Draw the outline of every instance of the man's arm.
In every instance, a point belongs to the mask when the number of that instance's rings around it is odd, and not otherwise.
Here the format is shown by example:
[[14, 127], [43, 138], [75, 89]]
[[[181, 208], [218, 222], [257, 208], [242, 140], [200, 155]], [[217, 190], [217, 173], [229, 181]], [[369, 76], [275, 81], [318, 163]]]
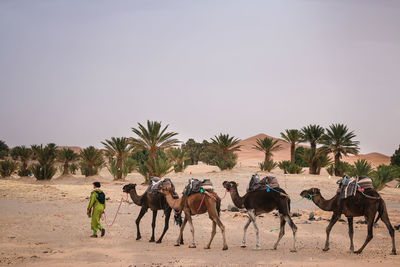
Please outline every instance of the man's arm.
[[89, 204], [87, 209], [87, 213], [89, 213], [93, 206], [96, 200], [96, 196], [97, 197], [95, 192], [92, 192], [91, 195]]

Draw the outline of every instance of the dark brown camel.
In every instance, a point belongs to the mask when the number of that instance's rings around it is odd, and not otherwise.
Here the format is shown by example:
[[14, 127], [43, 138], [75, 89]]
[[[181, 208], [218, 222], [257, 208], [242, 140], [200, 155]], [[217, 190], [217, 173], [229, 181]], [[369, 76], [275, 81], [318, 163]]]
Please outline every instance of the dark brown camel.
[[233, 181], [229, 182], [224, 180], [223, 185], [226, 190], [230, 192], [232, 200], [236, 207], [241, 208], [246, 208], [249, 216], [249, 219], [244, 227], [244, 233], [241, 247], [246, 247], [246, 230], [252, 221], [256, 231], [256, 250], [260, 250], [259, 237], [259, 229], [256, 222], [256, 216], [264, 213], [268, 213], [276, 209], [278, 210], [280, 217], [280, 231], [278, 239], [274, 245], [274, 249], [277, 249], [279, 243], [285, 232], [285, 224], [287, 221], [293, 232], [294, 241], [293, 244], [292, 252], [296, 252], [296, 236], [297, 228], [290, 216], [290, 200], [283, 189], [278, 188], [276, 189], [287, 196], [283, 196], [273, 190], [259, 190], [248, 192], [242, 197], [239, 196], [236, 182]]
[[[123, 187], [123, 192], [129, 193], [133, 201], [136, 205], [141, 206], [140, 212], [136, 220], [137, 232], [137, 236], [136, 240], [141, 239], [141, 236], [139, 226], [141, 220], [149, 208], [153, 211], [152, 226], [152, 234], [151, 238], [148, 242], [154, 242], [155, 238], [154, 231], [155, 233], [156, 219], [158, 210], [164, 210], [165, 220], [164, 228], [162, 233], [160, 237], [156, 243], [161, 243], [164, 236], [169, 227], [169, 220], [171, 213], [171, 209], [168, 205], [164, 196], [160, 193], [150, 194], [146, 192], [139, 196], [136, 191], [136, 184], [128, 184]], [[183, 244], [183, 238], [179, 241]], [[177, 220], [181, 219], [179, 214], [179, 218]], [[178, 224], [181, 225], [181, 223]]]
[[165, 197], [170, 207], [175, 210], [179, 212], [183, 211], [185, 213], [185, 217], [180, 229], [180, 233], [178, 238], [174, 246], [180, 246], [179, 242], [182, 238], [184, 229], [187, 222], [189, 221], [190, 226], [192, 235], [192, 242], [189, 248], [194, 248], [196, 247], [194, 235], [194, 228], [191, 215], [203, 214], [207, 212], [212, 222], [212, 230], [211, 237], [208, 243], [204, 248], [209, 250], [212, 241], [216, 233], [216, 225], [218, 225], [221, 230], [223, 238], [223, 250], [227, 250], [228, 248], [226, 241], [225, 232], [225, 227], [222, 223], [219, 217], [220, 205], [220, 199], [212, 193], [204, 192], [206, 193], [194, 193], [187, 197], [185, 195], [178, 199], [174, 199], [172, 195], [172, 190], [171, 186], [167, 184], [163, 184], [160, 191]]
[[310, 188], [312, 189], [302, 191], [300, 194], [302, 197], [311, 199], [320, 209], [327, 211], [333, 211], [333, 214], [329, 224], [326, 229], [326, 241], [323, 251], [329, 251], [329, 237], [331, 229], [343, 213], [347, 217], [349, 230], [350, 244], [350, 251], [354, 252], [353, 235], [354, 232], [353, 227], [353, 217], [364, 216], [368, 223], [367, 227], [368, 231], [367, 237], [361, 248], [354, 253], [361, 253], [365, 247], [373, 237], [373, 226], [376, 213], [379, 212], [378, 216], [375, 222], [380, 218], [385, 224], [388, 230], [392, 240], [392, 254], [395, 256], [396, 252], [394, 234], [394, 230], [390, 222], [384, 200], [380, 196], [375, 190], [371, 190], [365, 191], [365, 194], [372, 196], [370, 197], [364, 196], [362, 193], [357, 191], [355, 196], [352, 196], [345, 199], [340, 199], [340, 194], [338, 193], [332, 198], [326, 201], [322, 196], [318, 188]]

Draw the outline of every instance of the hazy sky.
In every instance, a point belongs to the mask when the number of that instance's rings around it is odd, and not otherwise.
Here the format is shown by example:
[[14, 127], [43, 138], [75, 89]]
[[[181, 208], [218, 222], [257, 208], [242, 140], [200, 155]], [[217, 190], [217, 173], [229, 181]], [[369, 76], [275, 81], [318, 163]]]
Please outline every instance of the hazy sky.
[[185, 141], [191, 137], [199, 141], [223, 132], [243, 139], [262, 132], [277, 137], [284, 129], [299, 128], [312, 123], [326, 127], [333, 123], [344, 123], [357, 134], [362, 154], [375, 151], [391, 155], [400, 143], [400, 0], [356, 0], [196, 1], [138, 1], [38, 0], [34, 1], [0, 0], [0, 137], [10, 146], [54, 142], [59, 145], [100, 146], [100, 142], [113, 136], [134, 136], [130, 128], [149, 119], [169, 124], [169, 129], [179, 133], [178, 139]]

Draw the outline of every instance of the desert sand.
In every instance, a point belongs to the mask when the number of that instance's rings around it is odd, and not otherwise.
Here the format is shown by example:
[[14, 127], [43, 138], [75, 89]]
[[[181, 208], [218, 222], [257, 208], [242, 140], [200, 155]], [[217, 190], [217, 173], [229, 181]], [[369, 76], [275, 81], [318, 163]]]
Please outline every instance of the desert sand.
[[[278, 235], [278, 231], [270, 231], [279, 227], [279, 219], [271, 213], [260, 216], [258, 220], [262, 250], [258, 251], [251, 250], [255, 245], [255, 235], [253, 226], [249, 226], [247, 248], [240, 248], [244, 224], [248, 217], [243, 213], [226, 211], [227, 206], [232, 203], [230, 196], [226, 195], [222, 202], [221, 220], [225, 224], [229, 249], [222, 252], [222, 239], [219, 228], [209, 251], [203, 249], [211, 234], [211, 222], [207, 215], [194, 216], [194, 224], [197, 249], [188, 248], [190, 233], [189, 226], [184, 231], [185, 244], [180, 247], [173, 246], [178, 234], [178, 228], [171, 219], [170, 227], [161, 244], [149, 243], [151, 232], [151, 212], [147, 213], [142, 220], [141, 225], [142, 240], [136, 241], [136, 232], [135, 221], [140, 209], [131, 200], [123, 202], [119, 213], [113, 226], [109, 227], [104, 224], [107, 231], [103, 238], [91, 239], [90, 220], [86, 215], [87, 199], [92, 188], [91, 183], [95, 180], [101, 181], [106, 195], [111, 198], [107, 203], [106, 213], [109, 224], [115, 215], [121, 199], [127, 196], [121, 192], [123, 185], [129, 183], [137, 183], [139, 195], [147, 189], [141, 176], [135, 173], [129, 174], [124, 182], [114, 182], [107, 170], [103, 169], [99, 176], [86, 178], [80, 175], [56, 178], [47, 182], [37, 182], [33, 177], [0, 179], [0, 206], [2, 213], [0, 220], [0, 265], [27, 266], [141, 266], [148, 265], [203, 266], [208, 265], [227, 266], [259, 265], [278, 266], [340, 266], [344, 265], [363, 266], [381, 265], [386, 266], [400, 265], [399, 256], [390, 255], [391, 248], [390, 237], [384, 224], [380, 221], [378, 227], [374, 227], [374, 238], [361, 255], [350, 254], [347, 226], [344, 222], [338, 222], [333, 229], [331, 235], [331, 251], [322, 252], [325, 236], [326, 220], [310, 221], [306, 224], [310, 212], [315, 212], [317, 218], [330, 219], [330, 213], [321, 211], [311, 202], [298, 196], [301, 190], [312, 187], [319, 187], [326, 198], [332, 197], [336, 189], [336, 178], [324, 173], [318, 176], [302, 175], [285, 175], [277, 168], [271, 173], [278, 178], [281, 187], [289, 193], [293, 202], [291, 211], [301, 213], [301, 217], [292, 218], [298, 227], [297, 243], [298, 251], [294, 253], [290, 252], [292, 241], [292, 232], [287, 225], [286, 232], [277, 250], [271, 250]], [[189, 177], [210, 178], [214, 184], [215, 190], [222, 198], [225, 194], [222, 185], [223, 180], [234, 180], [240, 183], [239, 190], [240, 194], [244, 194], [251, 174], [257, 171], [257, 167], [239, 166], [230, 171], [220, 172], [216, 167], [200, 164], [196, 166], [189, 166], [184, 173], [172, 173], [168, 175], [175, 184], [177, 191], [181, 193]], [[380, 191], [387, 204], [392, 225], [400, 224], [399, 189], [388, 187]], [[366, 236], [366, 226], [362, 224], [355, 224], [355, 248], [361, 246]], [[156, 231], [156, 238], [161, 234], [164, 222], [162, 211], [158, 213]], [[398, 230], [396, 240], [398, 245]]]

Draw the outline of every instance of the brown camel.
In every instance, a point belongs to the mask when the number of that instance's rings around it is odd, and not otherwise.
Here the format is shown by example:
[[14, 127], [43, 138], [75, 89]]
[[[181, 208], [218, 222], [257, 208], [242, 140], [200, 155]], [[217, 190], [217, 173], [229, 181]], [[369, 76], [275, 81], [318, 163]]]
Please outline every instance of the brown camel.
[[[232, 181], [231, 182], [225, 181], [223, 183], [224, 188], [230, 193], [232, 200], [236, 207], [241, 208], [246, 208], [249, 216], [249, 219], [244, 226], [244, 233], [241, 247], [246, 247], [246, 230], [252, 221], [256, 231], [256, 245], [255, 250], [260, 250], [259, 237], [259, 229], [256, 222], [256, 216], [264, 213], [268, 213], [276, 209], [278, 210], [280, 217], [280, 231], [278, 239], [274, 245], [274, 249], [277, 249], [279, 243], [285, 232], [285, 224], [287, 221], [293, 232], [294, 241], [293, 244], [292, 252], [296, 252], [296, 236], [297, 228], [290, 216], [290, 200], [283, 189], [278, 188], [274, 188], [274, 190], [258, 190], [249, 192], [242, 197], [239, 196], [236, 182]], [[281, 196], [280, 192], [285, 194]]]
[[171, 208], [179, 212], [183, 211], [185, 213], [185, 217], [180, 229], [180, 233], [178, 238], [174, 246], [180, 246], [179, 242], [182, 238], [184, 229], [187, 222], [189, 222], [192, 235], [192, 242], [189, 246], [189, 248], [196, 248], [195, 240], [194, 235], [194, 228], [191, 215], [203, 214], [207, 212], [212, 222], [212, 230], [211, 237], [208, 243], [204, 248], [209, 250], [212, 241], [216, 233], [216, 224], [221, 229], [223, 240], [223, 250], [227, 250], [228, 248], [226, 241], [225, 232], [225, 227], [222, 223], [219, 217], [220, 207], [220, 199], [212, 193], [207, 192], [201, 193], [195, 193], [188, 196], [183, 195], [180, 199], [174, 199], [172, 195], [172, 187], [168, 184], [163, 184], [160, 191], [165, 197], [168, 204]]
[[373, 237], [373, 226], [376, 213], [379, 212], [376, 221], [380, 218], [385, 224], [388, 230], [392, 240], [392, 255], [396, 254], [394, 230], [390, 222], [385, 203], [384, 201], [376, 191], [372, 189], [365, 191], [366, 196], [361, 193], [362, 192], [357, 191], [355, 196], [352, 196], [345, 199], [340, 199], [340, 193], [337, 193], [333, 198], [326, 200], [323, 198], [318, 188], [310, 188], [312, 189], [302, 191], [300, 194], [302, 197], [311, 199], [320, 209], [327, 211], [333, 211], [333, 214], [329, 224], [326, 229], [326, 241], [323, 251], [329, 251], [329, 237], [331, 229], [343, 213], [347, 217], [349, 230], [350, 244], [350, 251], [354, 252], [353, 235], [354, 232], [353, 227], [353, 217], [364, 216], [368, 223], [367, 227], [368, 231], [367, 237], [361, 248], [354, 253], [361, 253], [365, 247]]
[[[136, 240], [141, 239], [141, 236], [139, 226], [141, 220], [149, 208], [153, 211], [152, 226], [152, 234], [151, 238], [148, 242], [154, 242], [155, 238], [154, 231], [155, 233], [156, 219], [158, 210], [164, 210], [165, 220], [164, 228], [162, 233], [160, 237], [156, 243], [161, 243], [164, 236], [169, 227], [169, 220], [171, 213], [171, 209], [168, 205], [164, 196], [160, 193], [150, 194], [146, 192], [139, 196], [136, 191], [136, 184], [128, 184], [123, 187], [123, 192], [129, 193], [133, 201], [136, 205], [141, 206], [140, 212], [136, 220], [137, 232], [137, 236]], [[175, 221], [181, 226], [181, 217], [179, 213], [175, 218]], [[183, 244], [183, 238], [179, 241]]]

